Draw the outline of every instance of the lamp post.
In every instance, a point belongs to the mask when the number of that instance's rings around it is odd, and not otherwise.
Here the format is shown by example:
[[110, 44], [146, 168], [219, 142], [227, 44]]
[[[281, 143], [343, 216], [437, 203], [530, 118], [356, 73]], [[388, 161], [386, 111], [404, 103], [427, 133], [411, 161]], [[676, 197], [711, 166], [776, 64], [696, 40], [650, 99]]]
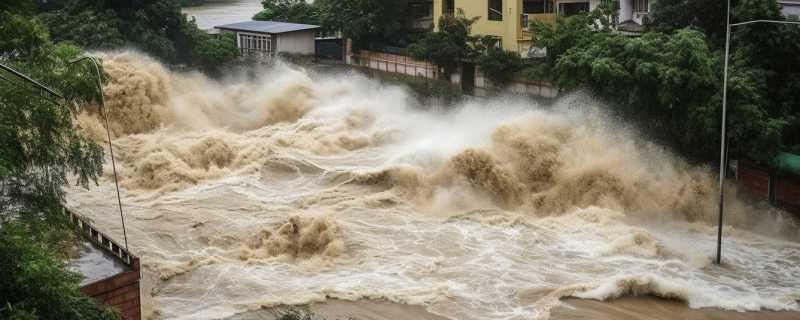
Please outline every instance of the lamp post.
[[800, 21], [763, 20], [754, 20], [731, 24], [731, 0], [727, 0], [727, 7], [726, 38], [724, 65], [723, 93], [722, 108], [721, 143], [720, 157], [719, 198], [718, 232], [716, 258], [716, 264], [721, 264], [721, 251], [724, 202], [724, 189], [726, 150], [726, 145], [727, 87], [729, 64], [729, 57], [731, 33], [733, 27], [751, 24], [764, 23], [800, 25]]
[[113, 147], [111, 139], [107, 113], [102, 86], [102, 80], [99, 66], [96, 58], [89, 56], [85, 56], [71, 61], [69, 62], [72, 64], [87, 60], [91, 62], [95, 70], [96, 82], [97, 88], [100, 94], [101, 112], [104, 120], [107, 133], [107, 139], [112, 165], [113, 173], [117, 196], [119, 212], [121, 221], [125, 246], [125, 249], [128, 250], [128, 244], [124, 218], [121, 202], [115, 159], [113, 151]]

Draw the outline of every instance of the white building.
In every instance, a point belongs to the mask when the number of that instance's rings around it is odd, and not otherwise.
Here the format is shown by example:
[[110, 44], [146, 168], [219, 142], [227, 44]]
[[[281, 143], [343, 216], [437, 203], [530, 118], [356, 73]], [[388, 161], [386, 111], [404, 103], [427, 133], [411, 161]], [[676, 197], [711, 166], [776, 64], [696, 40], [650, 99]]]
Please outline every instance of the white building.
[[236, 34], [237, 46], [244, 55], [271, 56], [277, 53], [286, 53], [308, 55], [315, 55], [315, 34], [319, 26], [312, 25], [267, 21], [247, 21], [243, 22], [223, 25], [214, 27], [224, 32], [232, 32]]
[[800, 0], [777, 0], [778, 4], [781, 5], [783, 14], [787, 16], [792, 15], [800, 16]]

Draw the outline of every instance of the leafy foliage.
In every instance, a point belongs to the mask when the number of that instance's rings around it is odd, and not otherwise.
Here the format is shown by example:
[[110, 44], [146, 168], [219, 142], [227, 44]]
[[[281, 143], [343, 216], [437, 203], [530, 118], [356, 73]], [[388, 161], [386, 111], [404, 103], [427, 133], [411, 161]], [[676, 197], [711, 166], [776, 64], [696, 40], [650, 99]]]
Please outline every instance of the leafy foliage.
[[[727, 1], [713, 0], [659, 0], [651, 2], [652, 7], [650, 28], [654, 31], [661, 32], [672, 32], [678, 29], [689, 27], [703, 32], [712, 43], [718, 46], [724, 45], [726, 25]], [[739, 0], [733, 0], [734, 4]]]
[[[73, 0], [52, 1], [49, 5], [40, 7], [40, 15], [53, 36], [55, 42], [70, 41], [84, 48], [95, 49], [111, 49], [125, 46], [137, 48], [170, 63], [184, 63], [203, 66], [207, 71], [216, 71], [220, 65], [234, 60], [238, 56], [238, 51], [226, 45], [227, 40], [217, 38], [199, 30], [193, 20], [188, 20], [181, 12], [180, 1], [174, 0], [110, 1]], [[213, 61], [213, 65], [208, 62]]]
[[[95, 79], [85, 65], [73, 65], [68, 62], [80, 55], [82, 50], [72, 45], [66, 44], [52, 45], [40, 20], [7, 13], [1, 13], [6, 19], [0, 20], [0, 30], [17, 30], [12, 34], [0, 33], [0, 57], [4, 58], [2, 62], [65, 94], [65, 100], [52, 96], [4, 71], [0, 80], [0, 167], [4, 168], [0, 188], [0, 207], [10, 207], [34, 208], [58, 202], [62, 196], [61, 186], [67, 185], [67, 173], [73, 174], [80, 185], [86, 186], [101, 173], [102, 149], [73, 128], [72, 120], [81, 105], [97, 98]], [[3, 217], [10, 213], [4, 210]]]
[[65, 269], [61, 261], [50, 253], [54, 250], [48, 245], [53, 242], [31, 237], [30, 224], [4, 223], [0, 233], [0, 270], [3, 275], [0, 279], [0, 319], [35, 319], [82, 320], [117, 319], [117, 315], [109, 308], [98, 304], [91, 298], [82, 294], [79, 290], [81, 276]]
[[65, 224], [56, 209], [63, 195], [62, 187], [67, 184], [67, 174], [71, 172], [79, 185], [86, 186], [101, 173], [102, 149], [77, 131], [73, 125], [73, 117], [82, 105], [97, 100], [96, 79], [86, 65], [74, 65], [69, 62], [83, 52], [72, 44], [53, 44], [42, 21], [23, 12], [0, 11], [0, 63], [11, 67], [62, 93], [64, 98], [52, 95], [6, 71], [0, 72], [0, 209], [0, 286], [0, 319], [118, 319], [114, 312], [79, 292], [80, 275], [67, 271], [53, 252], [66, 253], [76, 237]]
[[490, 37], [482, 37], [477, 48], [480, 53], [477, 59], [480, 70], [495, 86], [500, 87], [508, 84], [523, 67], [523, 60], [517, 52], [503, 50], [497, 42], [497, 39]]
[[404, 20], [407, 15], [407, 1], [403, 0], [315, 0], [314, 5], [318, 11], [318, 19], [324, 31], [341, 31], [347, 37], [352, 38], [355, 49], [365, 48], [372, 44], [399, 45], [397, 42], [405, 39]]
[[438, 31], [427, 34], [416, 43], [409, 47], [409, 53], [416, 59], [430, 61], [444, 70], [442, 74], [444, 79], [457, 70], [458, 66], [463, 60], [476, 56], [475, 45], [479, 38], [470, 34], [472, 26], [480, 17], [469, 18], [465, 17], [462, 12], [457, 15], [453, 16], [442, 16], [439, 20]]
[[[529, 72], [550, 70], [560, 86], [567, 88], [585, 86], [612, 103], [617, 112], [639, 120], [652, 131], [666, 137], [684, 154], [697, 159], [715, 160], [719, 143], [720, 119], [722, 100], [722, 57], [718, 40], [725, 35], [719, 31], [719, 22], [708, 18], [707, 12], [720, 5], [715, 2], [700, 0], [679, 1], [661, 0], [655, 5], [653, 31], [636, 38], [625, 37], [598, 23], [599, 11], [566, 19], [559, 18], [554, 26], [538, 23], [533, 24], [538, 46], [548, 47], [548, 56], [545, 65]], [[796, 53], [799, 49], [800, 28], [792, 26], [764, 25], [749, 25], [736, 29], [729, 80], [728, 104], [730, 149], [731, 155], [768, 163], [779, 150], [800, 144], [798, 97], [800, 58]], [[760, 19], [783, 19], [774, 0], [738, 0], [735, 12], [737, 21]], [[724, 11], [720, 19], [724, 30]]]
[[271, 21], [276, 21], [307, 24], [319, 24], [317, 16], [318, 14], [316, 10], [317, 7], [303, 0], [264, 0], [262, 3], [264, 10], [256, 14], [252, 20]]

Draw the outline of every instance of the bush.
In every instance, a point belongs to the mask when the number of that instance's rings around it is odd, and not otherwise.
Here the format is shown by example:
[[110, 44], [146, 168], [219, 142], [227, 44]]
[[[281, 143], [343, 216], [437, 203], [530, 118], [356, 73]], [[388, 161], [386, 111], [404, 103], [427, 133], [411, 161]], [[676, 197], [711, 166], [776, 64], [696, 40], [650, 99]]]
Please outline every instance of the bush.
[[514, 77], [523, 67], [523, 60], [517, 52], [503, 50], [498, 44], [496, 39], [488, 37], [484, 37], [481, 41], [482, 54], [477, 59], [478, 65], [484, 76], [491, 81], [494, 86], [501, 87], [509, 83]]
[[109, 308], [99, 304], [93, 299], [84, 295], [79, 291], [80, 275], [66, 269], [61, 261], [52, 254], [48, 243], [31, 237], [32, 231], [27, 225], [16, 223], [4, 223], [0, 229], [0, 271], [3, 275], [0, 279], [0, 319], [36, 319], [81, 320], [118, 319], [117, 315]]

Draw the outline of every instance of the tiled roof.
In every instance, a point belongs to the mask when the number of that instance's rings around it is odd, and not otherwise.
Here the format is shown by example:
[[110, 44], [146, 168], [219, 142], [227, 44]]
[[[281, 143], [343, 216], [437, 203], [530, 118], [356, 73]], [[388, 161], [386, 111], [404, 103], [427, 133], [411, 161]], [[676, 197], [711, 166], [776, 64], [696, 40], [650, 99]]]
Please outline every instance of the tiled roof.
[[268, 21], [247, 21], [217, 26], [214, 27], [218, 29], [223, 29], [244, 31], [264, 33], [271, 33], [273, 34], [299, 31], [319, 28], [319, 26], [313, 25], [291, 23]]

